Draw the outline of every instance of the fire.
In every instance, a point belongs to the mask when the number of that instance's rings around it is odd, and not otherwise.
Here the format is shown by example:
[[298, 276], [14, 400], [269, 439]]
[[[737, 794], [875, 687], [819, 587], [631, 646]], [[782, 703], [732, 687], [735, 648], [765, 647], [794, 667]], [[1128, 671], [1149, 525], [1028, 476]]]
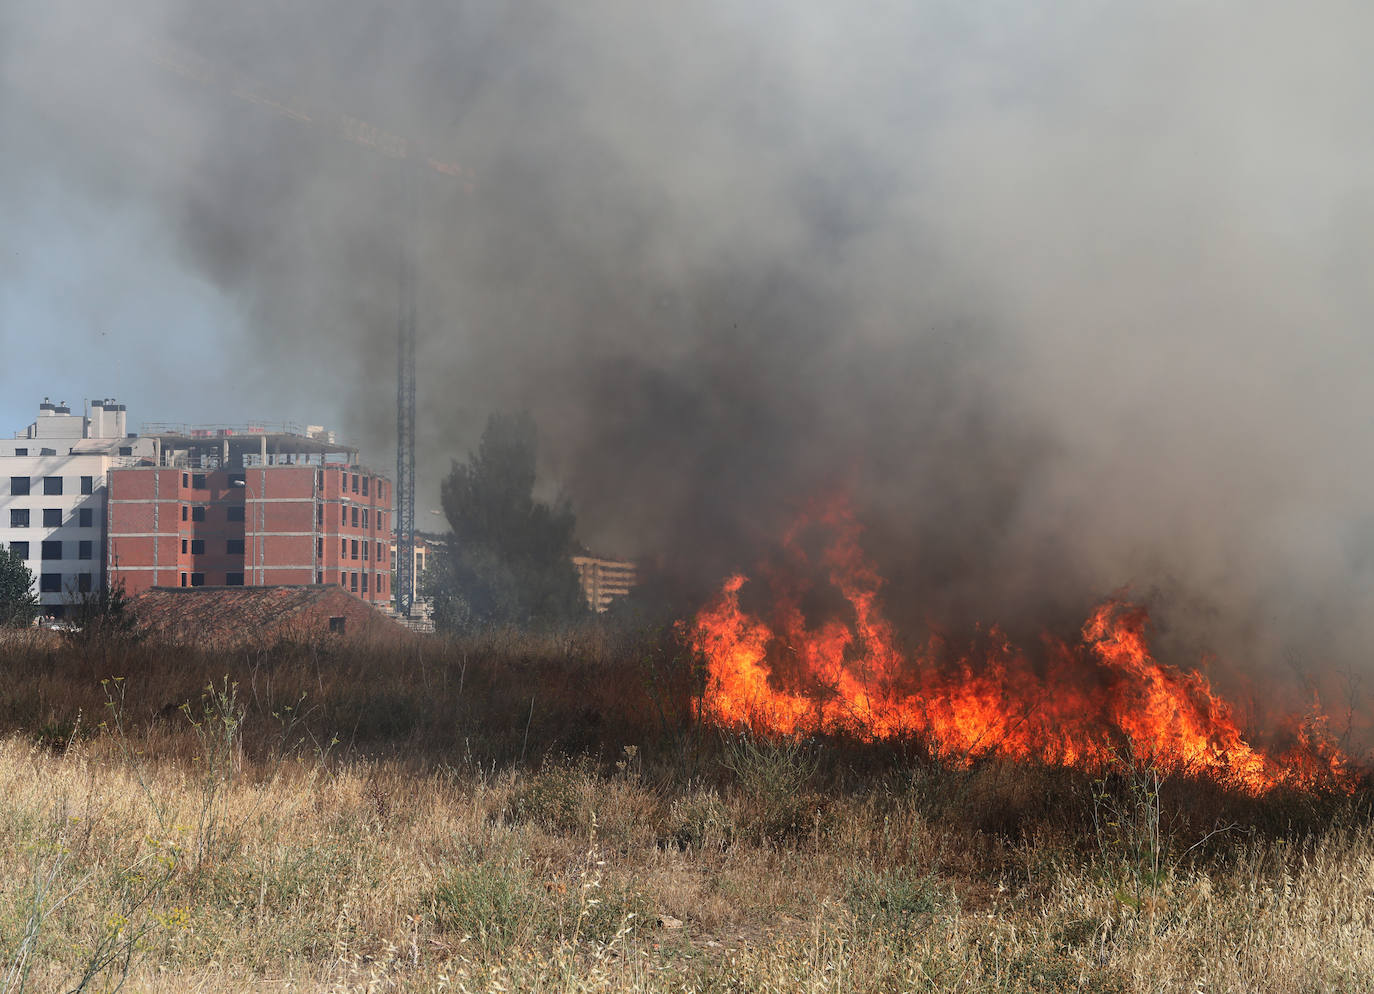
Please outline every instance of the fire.
[[[1206, 776], [1257, 795], [1277, 787], [1351, 786], [1348, 760], [1333, 746], [1319, 709], [1291, 730], [1296, 744], [1284, 753], [1268, 752], [1248, 741], [1232, 709], [1200, 672], [1182, 670], [1154, 659], [1146, 640], [1146, 610], [1115, 598], [1094, 609], [1073, 643], [1046, 636], [1039, 668], [997, 628], [983, 633], [978, 650], [951, 656], [937, 640], [913, 652], [900, 650], [896, 634], [877, 606], [883, 581], [860, 548], [860, 529], [846, 504], [835, 501], [806, 513], [784, 536], [782, 551], [788, 567], [767, 576], [775, 598], [764, 619], [740, 604], [748, 579], [740, 574], [727, 579], [718, 597], [698, 614], [689, 630], [692, 644], [708, 663], [708, 678], [703, 705], [710, 720], [785, 737], [837, 732], [869, 741], [910, 735], [924, 740], [947, 762], [964, 766], [985, 755], [1100, 771], [1130, 758], [1166, 771]], [[804, 578], [824, 573], [838, 606], [823, 620], [809, 619], [803, 605], [818, 585]], [[807, 553], [802, 537], [819, 529], [827, 538], [821, 554]]]

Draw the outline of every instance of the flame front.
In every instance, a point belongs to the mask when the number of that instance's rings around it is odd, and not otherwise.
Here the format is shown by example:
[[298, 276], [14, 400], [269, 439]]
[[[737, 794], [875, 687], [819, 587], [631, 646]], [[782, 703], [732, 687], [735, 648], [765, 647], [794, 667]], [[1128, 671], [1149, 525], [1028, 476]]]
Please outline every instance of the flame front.
[[[937, 641], [914, 653], [900, 652], [891, 626], [877, 608], [882, 579], [860, 549], [860, 530], [846, 504], [834, 501], [805, 515], [782, 540], [785, 557], [793, 567], [769, 579], [775, 597], [766, 621], [740, 606], [747, 577], [730, 576], [716, 599], [698, 614], [690, 630], [692, 645], [707, 660], [708, 678], [703, 704], [707, 717], [725, 726], [746, 725], [759, 732], [795, 736], [827, 732], [868, 740], [910, 736], [922, 739], [945, 761], [964, 766], [985, 755], [1100, 771], [1129, 758], [1167, 771], [1201, 775], [1258, 795], [1279, 786], [1349, 788], [1353, 780], [1347, 759], [1331, 743], [1319, 710], [1293, 725], [1293, 747], [1271, 755], [1247, 741], [1229, 704], [1215, 693], [1202, 673], [1181, 670], [1153, 659], [1144, 636], [1148, 619], [1144, 609], [1112, 598], [1090, 615], [1075, 643], [1045, 637], [1045, 659], [1039, 669], [998, 630], [989, 630], [979, 650], [948, 659]], [[804, 577], [822, 572], [847, 606], [841, 616], [810, 623], [801, 606], [808, 591]], [[829, 536], [817, 564], [802, 550], [802, 531], [819, 527]]]

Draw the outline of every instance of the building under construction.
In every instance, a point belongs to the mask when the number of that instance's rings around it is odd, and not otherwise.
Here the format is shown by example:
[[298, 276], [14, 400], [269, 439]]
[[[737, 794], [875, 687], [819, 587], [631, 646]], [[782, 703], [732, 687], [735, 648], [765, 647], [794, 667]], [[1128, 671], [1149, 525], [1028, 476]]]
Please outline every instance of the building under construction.
[[369, 602], [380, 604], [391, 600], [392, 489], [389, 480], [357, 464], [357, 449], [336, 443], [332, 434], [316, 427], [253, 425], [246, 427], [145, 425], [144, 437], [153, 440], [154, 452], [145, 465], [116, 468], [109, 473], [107, 567], [110, 578], [121, 580], [131, 594], [157, 586], [257, 586], [287, 584], [337, 584]]

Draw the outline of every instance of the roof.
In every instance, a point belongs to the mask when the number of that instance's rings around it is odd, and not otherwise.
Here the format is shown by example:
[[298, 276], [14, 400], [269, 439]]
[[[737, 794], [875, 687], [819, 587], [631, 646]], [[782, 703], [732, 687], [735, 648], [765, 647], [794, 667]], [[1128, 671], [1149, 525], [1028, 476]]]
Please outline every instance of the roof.
[[408, 638], [411, 633], [369, 604], [338, 586], [325, 584], [228, 587], [155, 587], [133, 598], [132, 607], [141, 629], [147, 634], [167, 641], [222, 646], [310, 640], [341, 633], [347, 639]]

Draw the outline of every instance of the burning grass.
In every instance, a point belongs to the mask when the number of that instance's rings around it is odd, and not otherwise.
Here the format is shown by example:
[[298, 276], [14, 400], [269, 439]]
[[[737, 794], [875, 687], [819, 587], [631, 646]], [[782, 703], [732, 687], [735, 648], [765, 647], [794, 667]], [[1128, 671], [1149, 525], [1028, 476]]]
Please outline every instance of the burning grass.
[[721, 733], [696, 719], [702, 676], [672, 637], [630, 641], [595, 632], [546, 640], [514, 637], [475, 644], [427, 643], [393, 656], [327, 642], [226, 657], [126, 644], [10, 643], [0, 675], [0, 990], [100, 989], [126, 973], [135, 990], [258, 990], [292, 984], [303, 990], [844, 990], [1059, 991], [1356, 990], [1374, 973], [1374, 840], [1368, 793], [1279, 788], [1257, 797], [1201, 776], [1127, 763], [1105, 773], [985, 756], [951, 767], [917, 736], [872, 742], [829, 736], [790, 740]]

